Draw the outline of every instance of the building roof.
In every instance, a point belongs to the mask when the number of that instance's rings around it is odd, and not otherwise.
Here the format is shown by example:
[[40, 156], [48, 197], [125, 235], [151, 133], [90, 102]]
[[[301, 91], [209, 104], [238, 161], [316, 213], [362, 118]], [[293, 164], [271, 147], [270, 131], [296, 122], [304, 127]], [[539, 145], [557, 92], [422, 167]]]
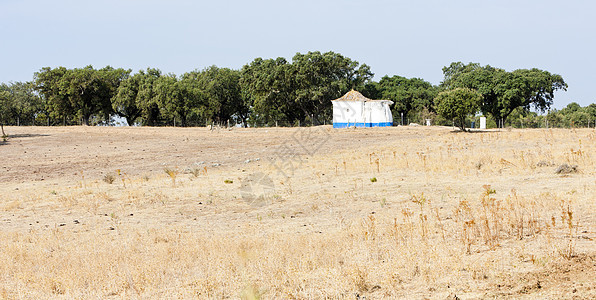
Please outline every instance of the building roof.
[[368, 98], [364, 96], [359, 92], [353, 89], [341, 97], [337, 99], [330, 101], [351, 101], [372, 102], [390, 102], [390, 104], [393, 104], [393, 101], [389, 100], [373, 100]]
[[364, 96], [359, 92], [352, 89], [352, 90], [347, 93], [341, 97], [331, 101], [369, 101], [372, 99], [367, 98]]

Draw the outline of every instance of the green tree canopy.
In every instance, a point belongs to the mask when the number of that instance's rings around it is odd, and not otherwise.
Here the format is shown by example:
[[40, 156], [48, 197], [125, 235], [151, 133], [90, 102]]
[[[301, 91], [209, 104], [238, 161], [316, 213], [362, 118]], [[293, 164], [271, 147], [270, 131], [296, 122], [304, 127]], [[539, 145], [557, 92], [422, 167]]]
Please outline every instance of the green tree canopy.
[[96, 116], [100, 120], [105, 121], [109, 121], [110, 114], [113, 112], [112, 108], [111, 99], [115, 95], [120, 82], [129, 75], [130, 70], [116, 69], [108, 66], [100, 70], [96, 70], [91, 66], [78, 69], [66, 69], [62, 67], [53, 69], [49, 68], [44, 68], [39, 72], [35, 74], [35, 80], [37, 89], [43, 97], [47, 99], [47, 102], [55, 116], [60, 115], [64, 118], [73, 117], [80, 119], [83, 124], [88, 125], [90, 121], [91, 116]]
[[141, 111], [136, 103], [139, 92], [139, 87], [143, 73], [141, 72], [137, 73], [122, 81], [118, 88], [116, 93], [111, 102], [113, 111], [119, 116], [125, 118], [129, 126], [133, 125], [140, 116], [141, 115]]
[[418, 78], [413, 78], [409, 79], [401, 76], [393, 76], [391, 77], [385, 76], [379, 81], [380, 98], [394, 101], [393, 112], [394, 118], [400, 118], [401, 114], [411, 119], [414, 119], [414, 113], [420, 113], [425, 107], [428, 111], [433, 109], [433, 100], [437, 94], [436, 88], [430, 83]]
[[155, 83], [155, 92], [156, 102], [160, 110], [163, 117], [172, 121], [175, 126], [176, 124], [176, 120], [179, 120], [179, 124], [184, 127], [188, 124], [188, 115], [199, 106], [198, 102], [199, 98], [197, 97], [196, 92], [189, 83], [189, 81], [181, 80], [177, 79], [172, 73], [157, 79]]
[[156, 93], [156, 82], [162, 75], [160, 69], [150, 68], [145, 71], [141, 70], [137, 73], [130, 76], [122, 81], [111, 100], [112, 108], [117, 115], [126, 119], [129, 125], [134, 125], [139, 119], [143, 125], [153, 126], [158, 125], [160, 113]]
[[331, 104], [330, 100], [338, 98], [351, 89], [364, 87], [373, 76], [369, 66], [354, 61], [337, 53], [331, 52], [322, 53], [317, 51], [305, 54], [297, 53], [293, 58], [292, 63], [287, 62], [284, 58], [271, 59], [265, 60], [258, 58], [249, 64], [244, 66], [242, 70], [241, 81], [242, 88], [249, 92], [252, 100], [251, 105], [253, 116], [259, 123], [270, 124], [280, 121], [287, 124], [292, 124], [298, 121], [304, 123], [308, 118], [315, 124], [320, 124], [331, 117]]
[[277, 122], [287, 125], [291, 125], [297, 120], [305, 120], [304, 112], [298, 108], [294, 100], [295, 98], [294, 79], [295, 73], [293, 67], [285, 58], [280, 57], [276, 59], [267, 59], [257, 58], [242, 68], [240, 82], [241, 87], [248, 95], [250, 111], [249, 123], [256, 125], [273, 125]]
[[65, 124], [66, 119], [73, 115], [74, 109], [71, 105], [68, 94], [64, 85], [65, 85], [62, 79], [68, 71], [66, 68], [62, 67], [53, 68], [45, 67], [34, 74], [34, 81], [36, 86], [36, 90], [38, 91], [46, 105], [48, 116], [48, 121], [51, 119], [62, 119]]
[[305, 115], [311, 118], [314, 124], [321, 124], [323, 120], [331, 118], [331, 104], [330, 100], [338, 98], [347, 92], [352, 89], [359, 89], [365, 85], [371, 79], [374, 74], [370, 71], [370, 67], [365, 64], [360, 65], [357, 61], [354, 61], [337, 53], [331, 52], [321, 53], [317, 51], [304, 54], [297, 53], [293, 58], [292, 62], [295, 72], [295, 102]]
[[7, 121], [10, 115], [10, 114], [12, 107], [12, 103], [8, 86], [4, 85], [6, 84], [1, 84], [0, 87], [0, 126], [3, 139], [6, 135], [4, 129], [4, 125]]
[[528, 110], [532, 107], [540, 111], [545, 111], [553, 104], [554, 92], [558, 90], [566, 90], [567, 86], [562, 77], [536, 68], [528, 70], [522, 69], [511, 72], [489, 66], [481, 66], [476, 63], [470, 63], [466, 65], [460, 62], [456, 62], [447, 67], [443, 67], [444, 79], [440, 86], [444, 89], [468, 88], [477, 90], [483, 97], [481, 108], [483, 113], [490, 114], [496, 119], [504, 123], [508, 116], [518, 107]]
[[246, 124], [249, 111], [249, 105], [244, 97], [240, 85], [240, 71], [233, 70], [226, 68], [219, 68], [214, 65], [201, 71], [195, 71], [184, 74], [182, 79], [188, 86], [192, 88], [194, 94], [200, 104], [200, 114], [206, 120], [222, 124], [229, 120]]
[[13, 82], [8, 85], [3, 84], [3, 90], [9, 93], [9, 98], [10, 105], [8, 109], [8, 118], [6, 122], [10, 121], [18, 126], [24, 122], [33, 125], [35, 116], [40, 109], [41, 101], [38, 95], [34, 89], [34, 84], [30, 82]]
[[455, 89], [442, 92], [438, 94], [435, 100], [437, 112], [446, 119], [453, 119], [458, 127], [463, 131], [465, 131], [465, 121], [467, 116], [476, 113], [482, 100], [482, 95], [478, 92], [474, 90], [466, 88], [455, 88]]

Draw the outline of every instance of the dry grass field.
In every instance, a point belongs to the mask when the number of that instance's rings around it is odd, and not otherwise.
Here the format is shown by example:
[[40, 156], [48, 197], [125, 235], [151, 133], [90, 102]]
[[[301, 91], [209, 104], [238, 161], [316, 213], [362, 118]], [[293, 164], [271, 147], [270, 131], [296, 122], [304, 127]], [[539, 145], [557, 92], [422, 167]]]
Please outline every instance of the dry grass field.
[[[444, 127], [402, 127], [335, 130], [325, 126], [311, 128], [208, 129], [194, 128], [7, 127], [8, 141], [0, 144], [0, 299], [118, 299], [122, 298], [273, 299], [372, 299], [393, 298], [416, 299], [596, 299], [596, 131], [590, 129], [490, 130], [463, 134]], [[555, 172], [563, 164], [576, 168]]]

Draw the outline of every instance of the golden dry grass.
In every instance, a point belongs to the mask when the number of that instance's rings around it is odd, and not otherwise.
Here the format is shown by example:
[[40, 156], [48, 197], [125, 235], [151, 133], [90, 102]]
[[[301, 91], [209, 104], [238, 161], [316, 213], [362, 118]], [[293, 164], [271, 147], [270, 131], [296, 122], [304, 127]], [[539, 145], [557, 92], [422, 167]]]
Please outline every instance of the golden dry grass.
[[[297, 129], [239, 129], [212, 132], [205, 129], [147, 128], [45, 128], [9, 127], [10, 142], [0, 146], [5, 171], [0, 190], [0, 298], [147, 298], [342, 299], [369, 298], [443, 299], [456, 295], [461, 299], [488, 298], [596, 298], [596, 235], [596, 131], [587, 129], [515, 130], [457, 133], [448, 128], [386, 128], [334, 130], [328, 127], [299, 129], [309, 137], [295, 140]], [[565, 163], [577, 166], [578, 173], [555, 174], [556, 167]], [[279, 150], [286, 144], [294, 156], [280, 158]], [[270, 185], [260, 186], [254, 182], [262, 175], [271, 180]], [[280, 166], [288, 177], [277, 172]]]

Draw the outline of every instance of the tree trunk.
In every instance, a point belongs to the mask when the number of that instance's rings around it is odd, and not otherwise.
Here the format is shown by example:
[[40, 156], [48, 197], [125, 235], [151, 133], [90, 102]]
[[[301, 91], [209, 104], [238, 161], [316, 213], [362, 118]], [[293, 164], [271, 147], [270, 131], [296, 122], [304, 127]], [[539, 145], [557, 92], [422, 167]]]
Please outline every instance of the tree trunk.
[[460, 126], [459, 126], [462, 131], [465, 132], [466, 132], [465, 123], [465, 118], [461, 118], [463, 119], [460, 119]]
[[187, 115], [186, 113], [182, 113], [181, 115], [180, 113], [180, 119], [181, 119], [179, 123], [179, 126], [183, 127], [187, 127], [188, 126]]
[[2, 136], [3, 138], [7, 136], [6, 135], [4, 131], [3, 124], [4, 123], [0, 123], [0, 127], [2, 132]]
[[502, 122], [504, 128], [504, 125], [508, 117], [513, 111], [514, 110], [510, 110], [510, 111], [502, 116]]
[[132, 117], [126, 116], [125, 117], [125, 118], [127, 122], [128, 126], [133, 126], [134, 119], [130, 118]]

